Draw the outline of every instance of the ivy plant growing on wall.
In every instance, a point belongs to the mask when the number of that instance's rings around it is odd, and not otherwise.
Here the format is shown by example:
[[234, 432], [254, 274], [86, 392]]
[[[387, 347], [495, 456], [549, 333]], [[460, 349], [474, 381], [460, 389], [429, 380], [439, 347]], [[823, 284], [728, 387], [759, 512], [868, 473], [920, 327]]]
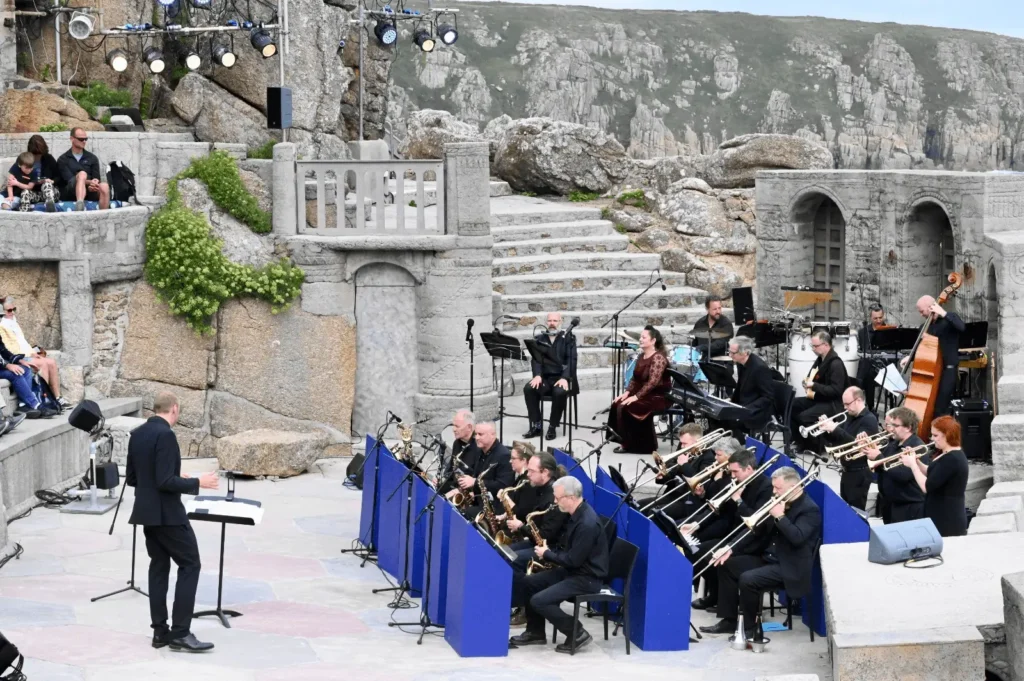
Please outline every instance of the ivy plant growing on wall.
[[209, 156], [197, 159], [168, 184], [167, 203], [152, 215], [147, 224], [145, 277], [174, 314], [183, 317], [191, 328], [203, 333], [211, 331], [210, 320], [224, 302], [236, 297], [253, 296], [269, 302], [274, 313], [286, 308], [299, 295], [304, 277], [303, 271], [286, 259], [259, 268], [232, 262], [221, 252], [222, 242], [214, 237], [205, 217], [185, 206], [178, 188], [178, 180], [187, 178], [198, 179], [205, 184], [214, 203], [260, 234], [270, 232], [270, 215], [259, 208], [255, 198], [247, 190], [241, 180], [234, 160], [224, 152], [214, 151]]

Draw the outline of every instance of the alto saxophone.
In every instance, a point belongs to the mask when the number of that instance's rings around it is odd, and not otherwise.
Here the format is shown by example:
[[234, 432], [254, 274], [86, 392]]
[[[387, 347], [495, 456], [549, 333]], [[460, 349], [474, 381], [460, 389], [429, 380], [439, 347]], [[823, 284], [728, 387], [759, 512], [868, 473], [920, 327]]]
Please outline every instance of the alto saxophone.
[[496, 540], [499, 530], [499, 526], [490, 498], [483, 481], [484, 476], [497, 464], [493, 464], [477, 478], [477, 484], [481, 500], [481, 506], [482, 510], [477, 515], [474, 521], [478, 526]]
[[[497, 495], [505, 510], [506, 520], [514, 517], [514, 502], [509, 499], [509, 494], [514, 491], [520, 490], [529, 481], [525, 479], [518, 484], [518, 485], [500, 490]], [[515, 533], [511, 532], [507, 533], [503, 530], [499, 529], [498, 533], [494, 536], [497, 542], [503, 544], [511, 544], [514, 540], [513, 538]]]
[[[535, 546], [542, 546], [546, 544], [534, 520], [538, 516], [543, 515], [557, 508], [557, 504], [552, 503], [548, 508], [541, 510], [529, 513], [526, 517], [525, 523], [533, 539]], [[529, 563], [527, 567], [527, 575], [553, 568], [554, 566], [547, 562], [534, 558]]]

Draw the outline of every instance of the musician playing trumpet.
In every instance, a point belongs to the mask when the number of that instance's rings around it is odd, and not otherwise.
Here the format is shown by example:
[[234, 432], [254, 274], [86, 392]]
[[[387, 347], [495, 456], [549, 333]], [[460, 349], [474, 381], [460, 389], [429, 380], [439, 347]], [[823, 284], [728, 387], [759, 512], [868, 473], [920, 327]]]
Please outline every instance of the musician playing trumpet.
[[[878, 466], [875, 470], [878, 482], [878, 498], [876, 503], [885, 524], [915, 520], [924, 517], [925, 495], [918, 485], [911, 470], [903, 465], [886, 471], [883, 466]], [[894, 437], [885, 448], [871, 447], [866, 449], [866, 457], [871, 461], [892, 456], [905, 449], [917, 447], [925, 443], [916, 435], [919, 424], [918, 416], [910, 409], [905, 407], [897, 407], [887, 412], [885, 419], [885, 429]], [[921, 460], [926, 465], [931, 462], [927, 456]]]
[[771, 518], [756, 527], [767, 535], [766, 549], [759, 553], [738, 554], [735, 550], [725, 549], [715, 562], [719, 565], [720, 579], [718, 614], [721, 619], [716, 625], [700, 628], [707, 633], [732, 633], [736, 630], [738, 613], [743, 610], [745, 637], [752, 638], [755, 617], [761, 606], [764, 592], [785, 588], [788, 599], [797, 600], [810, 593], [814, 551], [821, 537], [822, 519], [820, 509], [802, 489], [800, 476], [793, 467], [784, 466], [773, 472], [771, 482], [776, 499], [791, 492], [784, 502], [774, 504], [769, 511]]
[[964, 452], [960, 449], [961, 431], [959, 423], [947, 414], [933, 420], [931, 426], [931, 440], [937, 452], [927, 466], [918, 458], [906, 453], [901, 456], [901, 464], [912, 472], [919, 487], [925, 494], [925, 513], [933, 522], [942, 537], [959, 536], [967, 534], [967, 520], [965, 506], [965, 495], [968, 478], [968, 463]]
[[848, 382], [847, 370], [842, 360], [832, 348], [832, 338], [828, 332], [818, 331], [811, 335], [810, 342], [812, 350], [817, 357], [808, 375], [803, 382], [807, 396], [796, 398], [792, 404], [791, 428], [797, 449], [813, 449], [812, 443], [799, 433], [800, 426], [809, 426], [815, 423], [820, 417], [835, 414], [842, 410], [842, 396]]
[[[857, 387], [849, 387], [842, 394], [842, 405], [847, 414], [847, 419], [840, 424], [820, 418], [820, 427], [824, 432], [826, 441], [837, 445], [854, 443], [860, 435], [869, 436], [877, 434], [879, 430], [878, 418], [868, 409], [864, 391]], [[843, 470], [840, 483], [840, 497], [854, 508], [865, 510], [872, 476], [868, 466], [866, 456], [842, 458]]]

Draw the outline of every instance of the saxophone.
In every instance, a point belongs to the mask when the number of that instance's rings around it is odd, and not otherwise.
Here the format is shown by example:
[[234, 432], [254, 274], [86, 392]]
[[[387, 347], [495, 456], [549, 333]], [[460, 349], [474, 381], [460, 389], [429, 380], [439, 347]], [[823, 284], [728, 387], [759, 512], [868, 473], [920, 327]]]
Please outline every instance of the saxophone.
[[499, 526], [489, 495], [483, 482], [484, 476], [494, 468], [497, 464], [491, 464], [477, 479], [477, 484], [481, 501], [481, 506], [482, 510], [477, 515], [474, 521], [481, 529], [497, 540], [497, 536], [499, 531]]
[[397, 426], [399, 435], [401, 441], [392, 448], [391, 452], [397, 460], [405, 462], [412, 462], [412, 450], [413, 426], [399, 422]]
[[[534, 520], [535, 517], [545, 514], [557, 508], [557, 504], [552, 503], [548, 508], [541, 510], [532, 512], [527, 515], [525, 523], [533, 539], [535, 546], [541, 546], [546, 544]], [[555, 566], [551, 564], [535, 558], [530, 561], [527, 567], [527, 575], [550, 569]]]
[[[529, 481], [525, 479], [513, 487], [505, 488], [499, 491], [497, 495], [505, 510], [506, 519], [514, 517], [514, 502], [509, 499], [509, 494], [521, 488]], [[497, 542], [503, 544], [509, 544], [513, 543], [514, 533], [507, 533], [503, 530], [499, 529], [495, 537]]]

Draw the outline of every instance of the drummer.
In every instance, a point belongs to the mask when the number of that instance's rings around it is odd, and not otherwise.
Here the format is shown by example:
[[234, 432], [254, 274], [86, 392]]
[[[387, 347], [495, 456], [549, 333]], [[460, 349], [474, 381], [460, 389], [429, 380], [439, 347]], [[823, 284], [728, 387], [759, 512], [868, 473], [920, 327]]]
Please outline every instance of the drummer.
[[732, 323], [723, 313], [723, 303], [721, 297], [714, 295], [708, 295], [704, 303], [707, 313], [696, 322], [691, 332], [691, 346], [698, 348], [701, 353], [702, 359], [706, 361], [712, 358], [727, 354], [729, 341], [734, 335]]

